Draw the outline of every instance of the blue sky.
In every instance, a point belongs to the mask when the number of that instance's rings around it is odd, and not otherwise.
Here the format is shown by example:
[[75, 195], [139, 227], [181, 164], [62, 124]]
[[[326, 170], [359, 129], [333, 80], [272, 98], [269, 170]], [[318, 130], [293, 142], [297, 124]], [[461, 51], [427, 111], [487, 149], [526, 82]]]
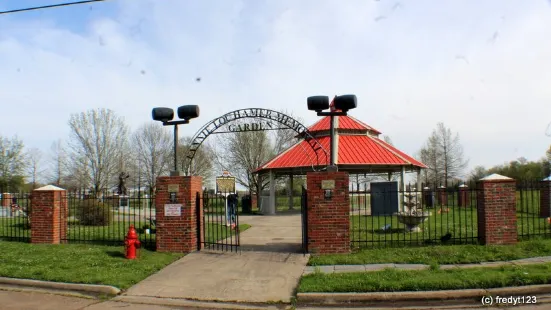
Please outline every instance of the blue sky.
[[[416, 153], [438, 122], [443, 122], [460, 136], [471, 165], [496, 165], [523, 155], [531, 160], [540, 159], [551, 142], [544, 132], [551, 119], [551, 60], [551, 6], [547, 0], [473, 0], [441, 1], [433, 0], [375, 1], [371, 0], [327, 1], [254, 1], [111, 0], [101, 3], [0, 16], [0, 134], [4, 136], [18, 135], [28, 147], [38, 147], [47, 153], [52, 142], [59, 138], [68, 139], [68, 115], [99, 107], [111, 108], [124, 117], [133, 130], [149, 120], [152, 107], [200, 104], [202, 116], [180, 131], [190, 136], [210, 119], [238, 108], [259, 107], [288, 110], [310, 125], [318, 118], [306, 109], [306, 96], [355, 93], [360, 102], [353, 115], [390, 136], [397, 147], [412, 155]], [[0, 10], [55, 3], [51, 1], [2, 0]], [[23, 120], [15, 116], [24, 113]]]

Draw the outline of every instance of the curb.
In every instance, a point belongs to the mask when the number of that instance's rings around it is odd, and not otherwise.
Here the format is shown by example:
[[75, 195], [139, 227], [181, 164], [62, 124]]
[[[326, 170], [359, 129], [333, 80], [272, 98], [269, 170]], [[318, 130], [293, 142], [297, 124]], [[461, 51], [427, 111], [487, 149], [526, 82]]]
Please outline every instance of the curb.
[[7, 285], [13, 287], [26, 287], [48, 289], [60, 291], [77, 292], [82, 292], [91, 294], [96, 295], [103, 295], [114, 296], [120, 294], [121, 290], [115, 287], [111, 286], [103, 285], [81, 284], [58, 282], [41, 281], [37, 280], [21, 279], [12, 278], [0, 277], [0, 285]]
[[[122, 295], [109, 300], [113, 302], [121, 302], [135, 304], [160, 305], [165, 306], [187, 307], [211, 309], [226, 309], [249, 310], [281, 310], [283, 305], [258, 304], [257, 305], [241, 303], [209, 301], [205, 301], [174, 298], [166, 298], [147, 296], [142, 296]], [[283, 304], [284, 309], [290, 308]]]
[[[527, 295], [536, 296], [551, 294], [551, 284], [546, 284], [542, 285], [532, 285], [528, 286], [482, 289], [449, 290], [433, 291], [415, 291], [393, 292], [348, 293], [297, 293], [297, 303], [303, 305], [335, 305], [352, 304], [356, 303], [361, 304], [371, 303], [374, 304], [386, 302], [422, 302], [424, 303], [448, 301], [468, 301], [475, 302], [480, 306], [482, 297], [487, 296], [523, 296]], [[546, 302], [551, 302], [550, 296], [544, 296], [550, 300]], [[543, 301], [538, 300], [537, 304], [543, 303]]]

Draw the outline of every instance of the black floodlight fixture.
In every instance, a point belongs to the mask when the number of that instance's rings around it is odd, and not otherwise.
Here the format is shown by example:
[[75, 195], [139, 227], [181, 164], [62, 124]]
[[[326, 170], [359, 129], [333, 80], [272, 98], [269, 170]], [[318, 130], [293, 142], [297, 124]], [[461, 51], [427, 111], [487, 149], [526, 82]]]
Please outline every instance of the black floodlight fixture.
[[173, 120], [174, 116], [174, 110], [170, 108], [162, 107], [152, 108], [152, 116], [153, 120], [162, 122], [164, 126], [174, 126], [174, 171], [171, 171], [170, 176], [177, 176], [182, 175], [178, 169], [178, 125], [183, 124], [188, 124], [190, 119], [199, 117], [199, 107], [196, 105], [184, 105], [186, 106], [181, 106], [177, 109], [177, 113], [180, 120]]
[[308, 110], [312, 110], [318, 112], [318, 113], [329, 108], [329, 104], [330, 104], [328, 96], [311, 96], [307, 98], [307, 102]]
[[174, 118], [174, 113], [173, 109], [164, 107], [158, 107], [152, 109], [152, 116], [153, 120], [158, 121], [160, 121], [164, 123], [170, 121]]
[[355, 109], [357, 106], [357, 99], [356, 95], [350, 94], [348, 95], [343, 95], [335, 97], [334, 102], [335, 109], [340, 110], [344, 112], [347, 112], [348, 110]]
[[189, 120], [193, 118], [197, 118], [200, 114], [200, 110], [198, 105], [186, 105], [184, 106], [180, 106], [177, 111], [178, 116], [180, 119]]

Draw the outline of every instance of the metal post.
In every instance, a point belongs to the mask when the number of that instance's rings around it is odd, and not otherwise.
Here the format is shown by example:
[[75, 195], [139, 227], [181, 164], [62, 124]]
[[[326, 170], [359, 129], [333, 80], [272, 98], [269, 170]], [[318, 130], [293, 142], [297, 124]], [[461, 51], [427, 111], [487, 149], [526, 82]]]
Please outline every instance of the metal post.
[[330, 164], [328, 168], [328, 171], [335, 171], [339, 170], [335, 163], [336, 162], [335, 158], [336, 154], [335, 145], [336, 141], [335, 128], [335, 117], [332, 113], [330, 116]]
[[178, 167], [178, 125], [176, 124], [174, 124], [174, 171], [171, 172], [171, 176], [179, 176], [180, 174]]

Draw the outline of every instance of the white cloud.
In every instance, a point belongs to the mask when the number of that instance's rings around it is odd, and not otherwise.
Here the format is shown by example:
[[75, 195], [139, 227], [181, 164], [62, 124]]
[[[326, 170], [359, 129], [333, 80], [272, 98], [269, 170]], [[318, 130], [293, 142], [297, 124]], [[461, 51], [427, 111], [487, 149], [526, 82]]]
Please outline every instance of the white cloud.
[[471, 164], [495, 165], [519, 156], [538, 160], [551, 142], [544, 134], [551, 110], [551, 63], [547, 60], [551, 52], [551, 10], [548, 1], [461, 1], [451, 3], [438, 1], [401, 1], [401, 7], [393, 10], [394, 3], [379, 1], [181, 1], [125, 0], [94, 7], [94, 15], [74, 27], [58, 21], [73, 9], [50, 10], [30, 20], [16, 14], [0, 18], [0, 134], [10, 136], [17, 133], [29, 147], [37, 146], [47, 152], [51, 141], [68, 136], [67, 120], [70, 114], [98, 107], [111, 108], [124, 117], [134, 129], [148, 120], [153, 106], [176, 107], [183, 104], [200, 104], [202, 116], [180, 131], [190, 135], [209, 120], [237, 108], [256, 107], [287, 109], [311, 124], [318, 118], [304, 107], [308, 95], [354, 93], [359, 97], [359, 106], [353, 115], [389, 135], [398, 147], [411, 154], [418, 150], [437, 123], [441, 121], [460, 134]]

